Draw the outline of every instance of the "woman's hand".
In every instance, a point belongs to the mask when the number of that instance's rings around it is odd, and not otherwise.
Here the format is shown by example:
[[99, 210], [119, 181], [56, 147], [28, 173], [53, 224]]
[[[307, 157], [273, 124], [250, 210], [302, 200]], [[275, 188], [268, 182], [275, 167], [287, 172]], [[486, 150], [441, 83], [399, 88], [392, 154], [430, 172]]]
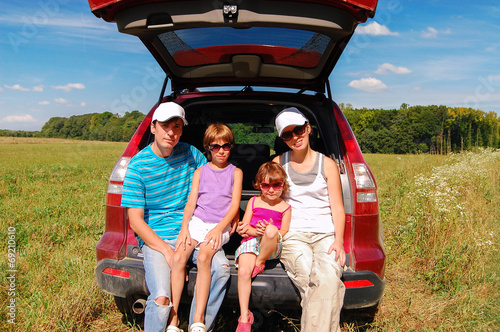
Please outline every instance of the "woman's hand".
[[330, 247], [328, 251], [328, 255], [335, 251], [335, 261], [338, 261], [342, 268], [345, 264], [346, 258], [346, 256], [343, 244], [341, 241], [334, 241], [334, 242]]

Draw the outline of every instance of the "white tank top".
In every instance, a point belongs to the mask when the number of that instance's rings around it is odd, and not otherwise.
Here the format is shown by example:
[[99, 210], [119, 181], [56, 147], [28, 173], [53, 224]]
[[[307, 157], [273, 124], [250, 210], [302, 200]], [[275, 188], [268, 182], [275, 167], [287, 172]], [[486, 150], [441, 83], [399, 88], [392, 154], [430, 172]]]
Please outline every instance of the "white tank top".
[[[316, 160], [314, 165], [310, 171], [306, 173], [300, 173], [294, 170], [290, 163], [290, 150], [282, 155], [282, 163], [288, 176], [287, 180], [290, 187], [284, 200], [291, 205], [291, 221], [290, 230], [295, 231], [317, 233], [327, 233], [334, 232], [334, 228], [326, 180], [322, 172], [324, 155], [316, 151]], [[311, 179], [308, 184], [297, 185], [299, 178], [305, 179], [303, 177]]]

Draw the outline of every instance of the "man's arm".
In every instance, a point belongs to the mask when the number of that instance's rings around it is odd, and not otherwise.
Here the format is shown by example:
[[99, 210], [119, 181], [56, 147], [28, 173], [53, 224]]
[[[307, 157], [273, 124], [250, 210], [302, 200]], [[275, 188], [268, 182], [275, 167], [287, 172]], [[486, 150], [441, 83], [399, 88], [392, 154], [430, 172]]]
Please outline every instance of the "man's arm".
[[138, 208], [127, 208], [130, 226], [132, 229], [150, 248], [162, 253], [170, 267], [172, 266], [172, 259], [174, 250], [158, 236], [144, 220], [144, 209]]

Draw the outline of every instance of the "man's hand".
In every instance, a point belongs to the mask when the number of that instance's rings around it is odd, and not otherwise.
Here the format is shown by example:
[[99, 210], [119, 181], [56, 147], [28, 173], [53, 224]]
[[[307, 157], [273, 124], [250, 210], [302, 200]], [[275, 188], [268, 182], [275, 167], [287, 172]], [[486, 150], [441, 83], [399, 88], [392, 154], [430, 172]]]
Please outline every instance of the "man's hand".
[[166, 260], [169, 266], [171, 270], [173, 266], [173, 257], [175, 253], [174, 249], [173, 249], [168, 245], [166, 244], [164, 251], [162, 251], [163, 254]]

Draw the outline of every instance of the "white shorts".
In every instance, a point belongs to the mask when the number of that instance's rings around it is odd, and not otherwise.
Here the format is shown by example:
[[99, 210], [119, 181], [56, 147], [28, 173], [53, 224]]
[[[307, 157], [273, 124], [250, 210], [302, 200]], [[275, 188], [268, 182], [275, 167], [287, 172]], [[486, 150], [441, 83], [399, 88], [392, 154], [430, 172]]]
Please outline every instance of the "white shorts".
[[[195, 249], [199, 249], [199, 245], [204, 242], [205, 242], [205, 238], [208, 232], [212, 230], [216, 226], [219, 224], [215, 223], [208, 223], [204, 221], [197, 217], [193, 216], [190, 221], [188, 228], [190, 234], [190, 238], [198, 242], [198, 244]], [[229, 242], [231, 228], [231, 224], [229, 224], [222, 233], [222, 242], [221, 246]]]

